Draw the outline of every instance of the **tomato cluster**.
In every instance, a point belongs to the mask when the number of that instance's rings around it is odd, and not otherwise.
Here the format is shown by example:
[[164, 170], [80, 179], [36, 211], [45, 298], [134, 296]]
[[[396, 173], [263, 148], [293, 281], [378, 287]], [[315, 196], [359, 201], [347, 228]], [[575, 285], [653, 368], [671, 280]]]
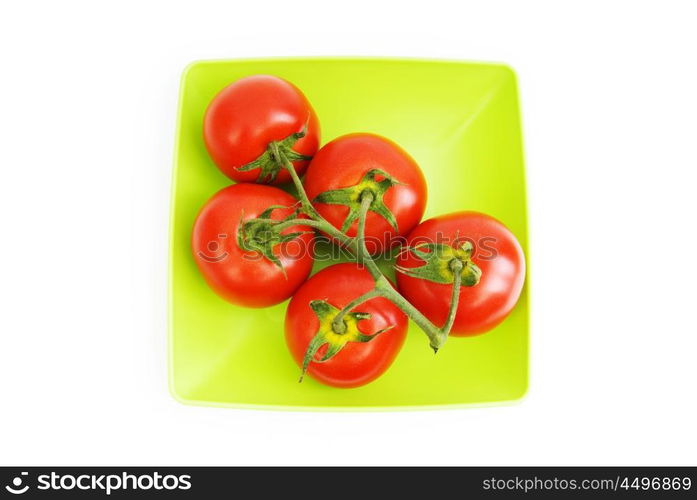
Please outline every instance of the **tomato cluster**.
[[[285, 334], [290, 353], [305, 374], [334, 387], [356, 387], [373, 381], [388, 369], [404, 342], [409, 317], [426, 332], [435, 351], [449, 335], [469, 336], [486, 332], [502, 322], [516, 304], [524, 282], [525, 262], [521, 247], [514, 236], [502, 223], [485, 214], [464, 211], [421, 221], [426, 207], [427, 187], [423, 173], [413, 158], [396, 143], [375, 134], [359, 133], [337, 137], [320, 148], [320, 122], [305, 95], [292, 84], [275, 76], [259, 75], [239, 79], [222, 90], [211, 102], [205, 114], [203, 128], [205, 145], [215, 165], [236, 183], [216, 192], [201, 209], [192, 232], [192, 248], [195, 261], [208, 285], [221, 297], [234, 304], [249, 307], [266, 307], [291, 299], [286, 311]], [[351, 250], [357, 262], [332, 265], [310, 277], [314, 261], [314, 241], [318, 233]], [[396, 250], [396, 285], [385, 278], [371, 257]], [[293, 181], [295, 196], [274, 185]]]

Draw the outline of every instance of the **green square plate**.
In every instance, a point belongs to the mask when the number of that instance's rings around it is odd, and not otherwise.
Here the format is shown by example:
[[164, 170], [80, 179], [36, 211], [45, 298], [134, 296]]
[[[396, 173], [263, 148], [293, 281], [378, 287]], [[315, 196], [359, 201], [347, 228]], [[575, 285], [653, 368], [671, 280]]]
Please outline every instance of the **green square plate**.
[[171, 220], [169, 303], [170, 386], [174, 396], [184, 403], [277, 409], [347, 410], [374, 409], [410, 409], [487, 404], [517, 400], [526, 393], [528, 373], [528, 300], [527, 285], [513, 313], [495, 330], [475, 338], [452, 338], [435, 357], [419, 329], [412, 323], [405, 346], [391, 368], [379, 380], [358, 389], [335, 389], [309, 379], [298, 385], [299, 369], [288, 354], [282, 330], [286, 303], [267, 309], [246, 309], [230, 305], [211, 292], [199, 274], [190, 251], [190, 234], [198, 209], [215, 192], [231, 182], [212, 164], [202, 141], [202, 120], [208, 103], [226, 84], [250, 74], [273, 74], [293, 82], [306, 94], [320, 118], [323, 143], [349, 132], [372, 132], [391, 138], [407, 150], [421, 166], [428, 181], [429, 195], [426, 217], [466, 209], [483, 211], [501, 220], [515, 233], [527, 253], [525, 185], [516, 79], [512, 70], [504, 65], [416, 60], [384, 59], [313, 58], [194, 62], [186, 68], [182, 77], [177, 126]]

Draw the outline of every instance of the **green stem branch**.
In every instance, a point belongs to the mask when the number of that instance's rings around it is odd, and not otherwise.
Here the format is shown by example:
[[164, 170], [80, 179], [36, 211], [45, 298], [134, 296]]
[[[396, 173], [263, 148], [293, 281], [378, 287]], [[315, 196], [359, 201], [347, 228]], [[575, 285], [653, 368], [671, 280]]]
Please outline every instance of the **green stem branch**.
[[342, 309], [333, 320], [332, 325], [334, 332], [341, 334], [346, 331], [346, 324], [343, 322], [345, 315], [352, 311], [356, 307], [369, 300], [382, 295], [381, 291], [376, 288], [374, 288], [353, 300]]
[[302, 182], [295, 169], [292, 163], [279, 149], [277, 143], [273, 142], [270, 145], [272, 153], [277, 159], [281, 161], [289, 173], [301, 202], [302, 209], [307, 215], [315, 219], [323, 219], [314, 208], [309, 200], [302, 184]]
[[368, 211], [373, 200], [373, 194], [368, 191], [362, 194], [357, 234], [356, 238], [350, 238], [324, 219], [315, 209], [308, 198], [301, 181], [292, 163], [279, 151], [278, 146], [271, 143], [272, 152], [283, 164], [291, 176], [301, 203], [302, 211], [312, 219], [294, 219], [279, 225], [282, 229], [298, 224], [306, 225], [317, 228], [351, 249], [356, 256], [359, 263], [365, 265], [376, 283], [374, 290], [363, 295], [353, 301], [343, 309], [334, 321], [333, 327], [341, 329], [344, 325], [343, 318], [352, 309], [361, 303], [378, 296], [383, 296], [392, 302], [425, 332], [429, 339], [430, 345], [436, 353], [446, 340], [453, 323], [459, 298], [461, 278], [461, 264], [458, 270], [454, 269], [455, 279], [452, 297], [453, 298], [446, 323], [442, 328], [438, 328], [394, 288], [390, 282], [382, 273], [365, 247], [365, 226]]
[[[325, 230], [325, 226], [323, 222], [311, 219], [296, 218], [280, 223], [275, 226], [275, 230], [282, 231], [294, 226], [303, 225], [312, 227], [321, 230]], [[350, 238], [347, 237], [347, 243]]]
[[365, 228], [368, 211], [374, 198], [373, 194], [367, 190], [361, 196], [361, 203], [358, 222], [357, 234], [355, 240], [355, 245], [363, 263], [377, 283], [381, 280], [387, 281], [367, 250], [365, 243]]
[[457, 260], [453, 260], [450, 264], [451, 269], [453, 270], [454, 278], [451, 300], [447, 318], [445, 324], [441, 329], [441, 333], [447, 336], [452, 328], [458, 308], [460, 294], [462, 275], [463, 265], [461, 261]]
[[357, 236], [355, 240], [361, 257], [369, 270], [376, 281], [376, 290], [380, 290], [381, 294], [396, 305], [425, 332], [429, 338], [431, 347], [436, 351], [440, 348], [447, 338], [448, 331], [444, 332], [436, 326], [395, 289], [389, 281], [381, 272], [373, 260], [366, 248], [364, 235], [367, 212], [373, 199], [372, 193], [366, 192], [361, 197], [361, 208], [359, 213], [358, 228]]
[[[274, 143], [270, 143], [273, 153], [278, 155], [278, 157], [288, 171], [290, 175], [297, 192], [297, 194], [300, 199], [302, 212], [309, 216], [313, 221], [312, 225], [304, 219], [300, 219], [302, 224], [309, 225], [319, 229], [346, 246], [353, 247], [353, 239], [346, 235], [324, 219], [316, 210], [307, 196], [301, 181], [291, 161], [282, 153], [278, 150], [278, 146]], [[287, 221], [289, 223], [294, 221]]]

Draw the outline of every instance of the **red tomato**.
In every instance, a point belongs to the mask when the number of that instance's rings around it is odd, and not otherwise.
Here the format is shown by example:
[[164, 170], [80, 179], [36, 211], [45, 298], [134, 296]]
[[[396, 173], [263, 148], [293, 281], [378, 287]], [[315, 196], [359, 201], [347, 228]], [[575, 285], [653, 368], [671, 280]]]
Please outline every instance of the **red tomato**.
[[[425, 210], [427, 191], [425, 179], [418, 165], [404, 150], [390, 140], [374, 134], [361, 133], [342, 136], [328, 143], [316, 154], [307, 171], [304, 181], [305, 189], [310, 200], [327, 191], [347, 188], [358, 185], [371, 170], [379, 170], [388, 174], [399, 183], [387, 188], [382, 199], [385, 208], [389, 210], [394, 217], [397, 227], [396, 231], [384, 216], [372, 210], [368, 212], [366, 220], [366, 245], [371, 254], [379, 253], [391, 247], [396, 236], [405, 236], [419, 223]], [[312, 202], [318, 212], [330, 223], [340, 229], [350, 213], [349, 206], [317, 202]], [[355, 236], [358, 222], [354, 221], [348, 230], [348, 236]], [[354, 197], [354, 210], [361, 203]], [[385, 180], [381, 175], [375, 181]]]
[[[194, 258], [207, 283], [219, 295], [231, 303], [249, 307], [266, 307], [285, 301], [307, 279], [313, 264], [312, 248], [313, 242], [312, 229], [306, 226], [294, 226], [281, 233], [286, 234], [301, 231], [309, 231], [294, 239], [274, 246], [273, 251], [284, 270], [258, 252], [242, 250], [237, 241], [242, 219], [247, 220], [257, 217], [272, 205], [292, 206], [298, 201], [287, 193], [275, 187], [252, 184], [235, 184], [222, 189], [206, 202], [195, 221], [192, 237], [192, 246]], [[294, 208], [280, 208], [271, 211], [271, 220], [280, 220], [292, 214]]]
[[[271, 141], [280, 141], [307, 128], [305, 136], [299, 139], [292, 147], [293, 151], [308, 156], [314, 155], [319, 145], [320, 130], [317, 116], [306, 98], [299, 89], [287, 81], [268, 75], [256, 75], [243, 78], [227, 86], [211, 101], [204, 118], [204, 140], [212, 159], [225, 175], [237, 182], [268, 182], [269, 178], [259, 181], [260, 168], [244, 172], [235, 169], [256, 160], [265, 153]], [[282, 168], [273, 182], [277, 184], [290, 181], [290, 174]], [[308, 164], [308, 160], [293, 161], [297, 173], [302, 175]]]
[[[404, 342], [407, 329], [407, 317], [396, 306], [386, 299], [380, 297], [368, 300], [354, 308], [354, 312], [369, 313], [372, 317], [355, 322], [359, 331], [365, 335], [374, 335], [385, 328], [392, 327], [366, 342], [347, 342], [340, 351], [327, 361], [317, 362], [327, 351], [327, 344], [320, 347], [314, 359], [309, 365], [307, 373], [319, 381], [332, 386], [347, 388], [361, 386], [374, 380], [384, 373], [394, 360]], [[340, 310], [354, 299], [374, 288], [374, 281], [368, 271], [360, 268], [354, 263], [344, 263], [331, 266], [320, 271], [303, 284], [290, 301], [286, 314], [285, 325], [285, 336], [290, 351], [297, 364], [302, 367], [305, 353], [320, 327], [320, 320], [310, 304], [314, 300], [323, 300]]]
[[[436, 217], [425, 221], [415, 228], [407, 238], [407, 247], [426, 242], [444, 243], [451, 246], [458, 246], [468, 240], [474, 247], [472, 261], [481, 269], [481, 278], [477, 285], [470, 287], [462, 286], [457, 312], [451, 334], [457, 336], [470, 336], [486, 332], [501, 323], [514, 307], [522, 290], [525, 274], [525, 259], [520, 245], [510, 230], [494, 218], [478, 212], [464, 211]], [[446, 320], [451, 298], [452, 285], [414, 278], [398, 272], [397, 277], [398, 289], [413, 305], [438, 326], [442, 326]], [[424, 262], [405, 249], [397, 259], [397, 264], [409, 268], [419, 267]]]

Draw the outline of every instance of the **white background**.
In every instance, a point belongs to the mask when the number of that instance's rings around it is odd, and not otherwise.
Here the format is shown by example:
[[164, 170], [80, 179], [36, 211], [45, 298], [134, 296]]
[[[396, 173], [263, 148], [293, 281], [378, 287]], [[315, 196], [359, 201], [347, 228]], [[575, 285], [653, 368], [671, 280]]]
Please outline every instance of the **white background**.
[[[697, 245], [697, 89], [695, 13], [686, 2], [470, 2], [286, 1], [224, 2], [4, 2], [0, 8], [0, 222], [0, 464], [696, 464]], [[166, 384], [166, 265], [169, 192], [178, 86], [182, 68], [194, 59], [285, 55], [395, 55], [507, 62], [517, 70], [521, 89], [530, 203], [532, 308], [531, 385], [527, 399], [515, 406], [438, 412], [313, 414], [186, 407], [172, 400]]]

